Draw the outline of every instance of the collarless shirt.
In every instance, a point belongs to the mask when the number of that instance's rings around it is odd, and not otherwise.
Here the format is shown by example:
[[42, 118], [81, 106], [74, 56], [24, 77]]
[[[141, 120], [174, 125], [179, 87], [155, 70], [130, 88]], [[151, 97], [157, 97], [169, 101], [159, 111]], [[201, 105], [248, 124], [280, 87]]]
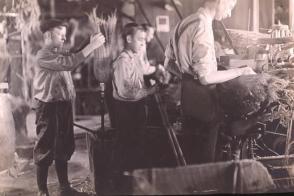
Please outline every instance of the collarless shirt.
[[[165, 54], [166, 58], [175, 60], [177, 67], [174, 71], [182, 73], [186, 73], [191, 75], [197, 78], [204, 76], [214, 71], [217, 71], [217, 64], [215, 54], [214, 37], [213, 33], [212, 24], [213, 19], [206, 9], [200, 8], [196, 13], [189, 16], [183, 20], [176, 26], [174, 30], [171, 34], [171, 38], [169, 43], [166, 49]], [[171, 67], [167, 67], [167, 69], [172, 69]]]
[[36, 72], [33, 85], [34, 87], [34, 98], [44, 102], [67, 101], [75, 99], [75, 91], [71, 74], [71, 71], [75, 69], [85, 58], [81, 51], [79, 53], [73, 54], [66, 52], [61, 52], [56, 48], [49, 46], [44, 46], [37, 54], [36, 68], [35, 70]]
[[138, 55], [129, 50], [124, 49], [118, 57], [113, 64], [113, 71], [114, 69], [113, 76], [113, 95], [115, 99], [122, 101], [138, 101], [144, 98], [148, 95], [146, 86], [145, 86], [143, 77], [149, 69], [145, 69]]

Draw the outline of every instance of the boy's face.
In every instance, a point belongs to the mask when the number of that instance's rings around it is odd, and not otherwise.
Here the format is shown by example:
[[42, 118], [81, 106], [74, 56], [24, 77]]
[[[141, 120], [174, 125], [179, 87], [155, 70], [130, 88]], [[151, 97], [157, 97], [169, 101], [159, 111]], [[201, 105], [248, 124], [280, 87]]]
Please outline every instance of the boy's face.
[[231, 16], [231, 13], [236, 4], [237, 0], [219, 0], [218, 3], [216, 13], [215, 19], [217, 20], [221, 20]]
[[146, 48], [146, 33], [142, 30], [137, 30], [133, 36], [129, 35], [128, 38], [128, 44], [130, 48], [133, 52], [138, 53], [143, 50], [145, 46]]
[[50, 31], [51, 36], [51, 40], [52, 44], [56, 47], [62, 47], [64, 43], [66, 40], [66, 27], [62, 26], [54, 28]]

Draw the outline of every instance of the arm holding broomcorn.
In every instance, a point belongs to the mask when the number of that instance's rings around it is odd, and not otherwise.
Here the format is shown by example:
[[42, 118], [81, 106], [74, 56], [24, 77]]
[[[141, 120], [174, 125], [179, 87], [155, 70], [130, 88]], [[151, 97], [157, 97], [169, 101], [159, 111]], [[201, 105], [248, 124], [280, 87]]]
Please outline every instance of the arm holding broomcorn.
[[96, 49], [103, 45], [105, 42], [105, 37], [100, 33], [93, 35], [90, 39], [90, 43], [86, 46], [82, 50], [83, 55], [86, 57]]
[[105, 37], [100, 33], [93, 35], [90, 40], [90, 43], [83, 48], [80, 52], [76, 53], [72, 53], [64, 54], [60, 52], [54, 52], [56, 53], [48, 52], [48, 50], [40, 50], [37, 55], [38, 62], [39, 66], [45, 69], [56, 71], [71, 71], [77, 68], [84, 59], [88, 56], [96, 49], [100, 47], [104, 44], [105, 40]]

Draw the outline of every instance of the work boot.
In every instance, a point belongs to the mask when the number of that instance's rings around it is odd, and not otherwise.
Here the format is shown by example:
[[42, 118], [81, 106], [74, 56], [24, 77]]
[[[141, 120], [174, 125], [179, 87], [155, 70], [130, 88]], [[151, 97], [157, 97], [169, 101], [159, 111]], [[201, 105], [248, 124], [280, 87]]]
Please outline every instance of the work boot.
[[37, 195], [38, 196], [49, 196], [48, 190], [44, 191], [39, 191]]
[[79, 194], [79, 192], [78, 191], [74, 189], [69, 186], [65, 188], [60, 187], [59, 190], [59, 195], [57, 196], [78, 196]]
[[48, 172], [49, 166], [47, 165], [37, 165], [37, 182], [39, 193], [38, 191], [38, 196], [49, 196], [48, 190], [47, 187], [47, 182]]
[[55, 161], [55, 165], [58, 178], [60, 186], [59, 191], [59, 195], [62, 196], [72, 196], [79, 195], [79, 192], [74, 189], [70, 187], [70, 184], [68, 180], [68, 170], [67, 163], [66, 161], [62, 161], [58, 160], [60, 161]]

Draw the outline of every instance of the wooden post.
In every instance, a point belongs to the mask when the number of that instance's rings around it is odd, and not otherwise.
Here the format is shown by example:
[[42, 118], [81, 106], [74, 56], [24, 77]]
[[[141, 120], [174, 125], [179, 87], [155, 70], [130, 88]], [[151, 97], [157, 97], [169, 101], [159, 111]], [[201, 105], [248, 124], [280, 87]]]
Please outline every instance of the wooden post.
[[101, 82], [100, 85], [100, 103], [101, 119], [101, 130], [104, 131], [105, 131], [104, 123], [105, 107], [104, 109], [105, 105], [104, 107], [105, 102], [104, 97], [105, 99], [105, 83]]
[[292, 32], [294, 28], [294, 2], [293, 0], [289, 0], [289, 27], [291, 31]]
[[275, 0], [272, 0], [271, 3], [272, 7], [271, 5], [272, 15], [272, 25], [276, 24], [275, 23]]
[[158, 106], [162, 120], [164, 126], [167, 132], [168, 138], [170, 143], [178, 166], [186, 166], [187, 164], [180, 145], [178, 140], [174, 132], [173, 128], [170, 124], [166, 110], [164, 106], [163, 107], [163, 103], [159, 93], [157, 93], [154, 95]]
[[55, 0], [50, 0], [50, 14], [53, 19], [56, 15], [55, 8]]
[[264, 31], [265, 32], [269, 30], [272, 26], [274, 21], [274, 0], [259, 0], [259, 5], [260, 9], [259, 14], [259, 25]]
[[259, 32], [259, 0], [253, 0], [253, 15], [252, 26], [252, 30], [255, 32]]

